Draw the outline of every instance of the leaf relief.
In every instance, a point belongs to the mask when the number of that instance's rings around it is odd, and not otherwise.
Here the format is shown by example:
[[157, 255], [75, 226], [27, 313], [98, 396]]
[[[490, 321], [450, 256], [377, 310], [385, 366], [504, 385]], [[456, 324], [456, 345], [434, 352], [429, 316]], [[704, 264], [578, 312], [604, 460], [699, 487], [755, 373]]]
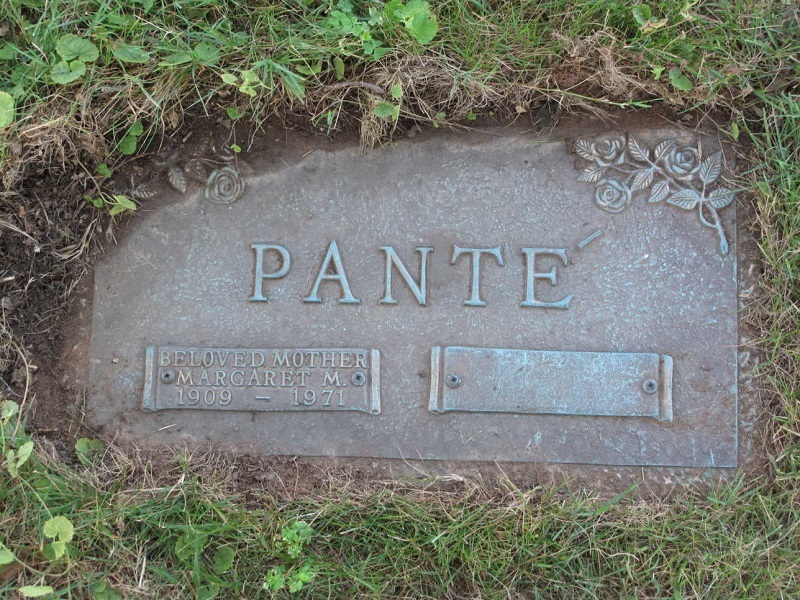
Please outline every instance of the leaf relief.
[[577, 139], [573, 151], [588, 164], [577, 177], [578, 181], [595, 184], [595, 203], [603, 210], [613, 213], [623, 212], [639, 194], [645, 196], [649, 204], [663, 202], [687, 211], [696, 210], [701, 225], [715, 230], [719, 238], [719, 246], [721, 254], [727, 254], [729, 247], [719, 211], [732, 203], [738, 191], [716, 185], [722, 174], [724, 166], [724, 156], [721, 150], [704, 157], [699, 146], [687, 145], [674, 139], [661, 140], [652, 149], [631, 135], [608, 134], [592, 139]]

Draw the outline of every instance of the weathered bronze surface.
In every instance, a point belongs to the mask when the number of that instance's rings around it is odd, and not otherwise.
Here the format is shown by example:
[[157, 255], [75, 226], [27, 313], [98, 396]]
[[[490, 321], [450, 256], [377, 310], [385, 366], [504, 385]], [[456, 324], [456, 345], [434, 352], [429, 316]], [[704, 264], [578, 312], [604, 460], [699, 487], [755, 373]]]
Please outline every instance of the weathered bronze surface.
[[182, 410], [220, 410], [260, 412], [283, 411], [359, 411], [374, 415], [380, 414], [380, 353], [376, 350], [346, 349], [235, 349], [151, 347], [146, 351], [145, 378], [142, 408], [151, 411], [171, 409]]
[[144, 445], [211, 442], [263, 453], [439, 459], [729, 467], [737, 464], [737, 295], [734, 190], [725, 180], [726, 159], [713, 139], [673, 130], [648, 130], [625, 135], [593, 132], [577, 143], [537, 141], [523, 135], [468, 137], [401, 143], [361, 156], [356, 148], [313, 152], [298, 164], [246, 179], [226, 204], [198, 192], [137, 218], [123, 241], [97, 267], [87, 416], [95, 425]]
[[451, 411], [631, 417], [649, 417], [664, 421], [672, 421], [672, 357], [653, 354], [566, 352], [476, 348], [435, 348], [431, 349], [431, 390], [429, 411], [439, 413]]

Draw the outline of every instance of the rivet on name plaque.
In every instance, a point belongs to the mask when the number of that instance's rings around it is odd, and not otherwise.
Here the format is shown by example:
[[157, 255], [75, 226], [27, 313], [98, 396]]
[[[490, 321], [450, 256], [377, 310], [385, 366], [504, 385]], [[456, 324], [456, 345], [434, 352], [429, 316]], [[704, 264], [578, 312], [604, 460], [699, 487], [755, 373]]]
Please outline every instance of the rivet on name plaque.
[[[431, 352], [431, 383], [429, 411], [435, 413], [455, 411], [472, 412], [630, 417], [651, 417], [661, 421], [672, 421], [672, 361], [671, 356], [645, 353], [567, 352], [455, 347], [432, 347]], [[455, 372], [471, 373], [469, 379], [463, 382]], [[447, 373], [441, 386], [442, 373]]]
[[460, 386], [461, 382], [461, 377], [457, 374], [452, 373], [446, 376], [446, 383], [449, 387], [454, 389]]

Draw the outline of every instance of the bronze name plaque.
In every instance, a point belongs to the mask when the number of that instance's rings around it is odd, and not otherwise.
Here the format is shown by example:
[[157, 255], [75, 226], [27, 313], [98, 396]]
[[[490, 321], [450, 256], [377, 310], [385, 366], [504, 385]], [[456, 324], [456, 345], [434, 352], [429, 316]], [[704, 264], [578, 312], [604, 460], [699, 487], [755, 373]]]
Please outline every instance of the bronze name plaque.
[[429, 411], [440, 413], [450, 411], [633, 417], [649, 417], [664, 421], [672, 421], [672, 357], [652, 354], [563, 352], [476, 348], [435, 348], [431, 349], [431, 391]]
[[142, 405], [145, 410], [190, 409], [246, 411], [359, 411], [374, 415], [380, 414], [380, 353], [376, 350], [332, 349], [229, 349], [150, 347], [146, 351], [145, 382]]
[[123, 241], [103, 258], [96, 271], [88, 414], [94, 425], [142, 444], [211, 442], [263, 453], [429, 459], [726, 467], [737, 465], [737, 289], [734, 187], [726, 179], [730, 167], [714, 139], [665, 129], [623, 133], [593, 132], [571, 142], [534, 140], [525, 136], [452, 138], [400, 143], [362, 157], [355, 148], [312, 153], [298, 163], [238, 182], [236, 195], [223, 200], [200, 193], [180, 198], [134, 220]]

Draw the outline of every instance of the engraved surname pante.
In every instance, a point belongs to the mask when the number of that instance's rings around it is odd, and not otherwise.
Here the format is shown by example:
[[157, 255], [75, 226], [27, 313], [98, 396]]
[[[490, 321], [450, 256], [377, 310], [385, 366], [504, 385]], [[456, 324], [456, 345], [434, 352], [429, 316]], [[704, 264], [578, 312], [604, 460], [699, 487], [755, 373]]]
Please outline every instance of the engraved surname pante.
[[[287, 249], [281, 245], [273, 244], [252, 243], [251, 247], [255, 253], [255, 262], [254, 275], [253, 294], [249, 298], [250, 301], [267, 302], [268, 298], [263, 294], [263, 284], [265, 280], [278, 279], [285, 277], [289, 272], [291, 265], [291, 258]], [[277, 253], [281, 257], [282, 263], [281, 267], [275, 272], [269, 273], [264, 273], [264, 254], [269, 251]]]
[[392, 293], [392, 276], [393, 268], [401, 275], [409, 289], [415, 297], [420, 305], [423, 306], [427, 304], [427, 279], [428, 257], [429, 253], [433, 252], [434, 248], [426, 246], [416, 248], [415, 251], [420, 254], [419, 282], [415, 281], [404, 264], [398, 256], [395, 250], [390, 246], [381, 246], [380, 250], [384, 252], [386, 257], [385, 270], [385, 293], [383, 298], [378, 302], [382, 304], [397, 304], [397, 300], [394, 299]]
[[346, 274], [340, 252], [335, 238], [330, 243], [315, 280], [310, 293], [303, 300], [303, 302], [310, 303], [321, 303], [322, 299], [319, 296], [319, 290], [320, 286], [323, 281], [331, 281], [339, 283], [342, 289], [342, 295], [339, 300], [339, 304], [359, 304], [361, 301], [353, 296]]
[[464, 303], [465, 306], [486, 306], [486, 302], [482, 300], [480, 294], [481, 258], [484, 253], [494, 257], [500, 267], [504, 266], [501, 247], [497, 246], [489, 248], [477, 248], [467, 247], [463, 248], [454, 244], [451, 264], [455, 265], [458, 259], [461, 255], [466, 254], [471, 257], [470, 296]]
[[323, 410], [358, 411], [376, 415], [380, 413], [380, 389], [379, 354], [378, 350], [348, 349], [226, 349], [167, 347], [151, 348], [146, 353], [146, 386], [142, 405], [145, 410], [184, 409], [233, 410], [261, 412]]
[[539, 272], [535, 271], [536, 256], [541, 256], [552, 255], [560, 258], [564, 266], [568, 266], [568, 260], [565, 248], [544, 248], [524, 247], [521, 252], [525, 258], [525, 262], [526, 274], [525, 278], [526, 284], [525, 300], [519, 305], [523, 307], [533, 307], [567, 309], [574, 295], [570, 294], [559, 301], [555, 302], [546, 302], [535, 299], [535, 279], [541, 279], [548, 280], [551, 284], [551, 286], [555, 286], [557, 282], [556, 275], [556, 268], [554, 265], [549, 272]]
[[[428, 279], [430, 256], [435, 250], [433, 246], [416, 246], [415, 251], [419, 256], [418, 276], [414, 277], [393, 246], [382, 245], [377, 248], [383, 253], [384, 261], [383, 296], [376, 301], [380, 305], [397, 305], [399, 301], [395, 298], [393, 285], [395, 272], [399, 275], [419, 306], [428, 306]], [[526, 308], [549, 308], [568, 309], [574, 294], [568, 294], [558, 301], [545, 301], [537, 299], [535, 293], [535, 280], [548, 280], [553, 287], [557, 285], [557, 270], [554, 265], [549, 271], [536, 271], [536, 257], [557, 257], [565, 268], [570, 264], [565, 248], [526, 246], [521, 248], [524, 266], [523, 270], [525, 298], [518, 306]], [[338, 244], [334, 238], [329, 244], [320, 267], [316, 272], [310, 292], [301, 300], [306, 304], [323, 304], [320, 288], [324, 282], [334, 282], [340, 285], [338, 304], [360, 304], [361, 300], [353, 293]], [[255, 243], [250, 245], [255, 253], [255, 265], [252, 285], [253, 293], [247, 300], [257, 302], [268, 302], [268, 297], [264, 291], [265, 281], [284, 278], [289, 273], [291, 258], [289, 251], [282, 245], [263, 243]], [[468, 297], [462, 304], [468, 307], [486, 307], [487, 303], [482, 294], [482, 271], [484, 254], [492, 257], [499, 267], [505, 267], [502, 246], [482, 247], [462, 247], [453, 243], [449, 264], [456, 269], [462, 256], [468, 256]], [[280, 269], [269, 272], [265, 272], [264, 261], [266, 252], [278, 253], [282, 261]]]

